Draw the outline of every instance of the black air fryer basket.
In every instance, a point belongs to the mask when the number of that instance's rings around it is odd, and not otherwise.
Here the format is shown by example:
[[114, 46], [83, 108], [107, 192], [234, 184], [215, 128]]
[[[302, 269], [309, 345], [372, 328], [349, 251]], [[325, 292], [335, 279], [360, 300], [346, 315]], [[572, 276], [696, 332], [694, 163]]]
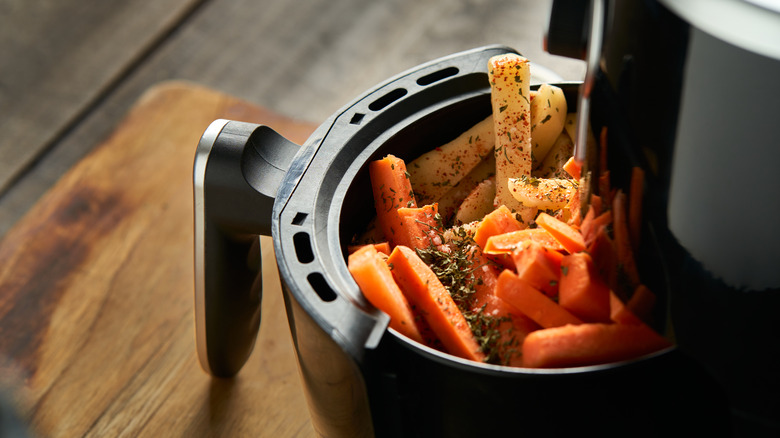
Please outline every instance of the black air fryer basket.
[[[452, 139], [491, 113], [487, 60], [494, 55], [515, 51], [504, 46], [490, 46], [457, 54], [419, 66], [375, 87], [333, 115], [299, 148], [265, 126], [220, 120], [208, 129], [200, 142], [195, 168], [196, 198], [196, 261], [196, 312], [199, 354], [205, 370], [225, 377], [237, 373], [252, 349], [259, 322], [260, 291], [256, 261], [247, 269], [247, 255], [258, 243], [257, 234], [272, 235], [295, 350], [315, 429], [325, 436], [490, 436], [497, 434], [552, 436], [565, 434], [639, 436], [687, 433], [714, 435], [727, 432], [725, 403], [707, 376], [674, 347], [624, 363], [551, 370], [515, 368], [471, 362], [414, 343], [387, 327], [388, 317], [367, 303], [346, 267], [347, 246], [375, 215], [367, 163], [391, 153], [408, 161]], [[561, 83], [572, 111], [576, 110], [578, 83]], [[656, 253], [649, 256], [662, 282], [663, 266]]]

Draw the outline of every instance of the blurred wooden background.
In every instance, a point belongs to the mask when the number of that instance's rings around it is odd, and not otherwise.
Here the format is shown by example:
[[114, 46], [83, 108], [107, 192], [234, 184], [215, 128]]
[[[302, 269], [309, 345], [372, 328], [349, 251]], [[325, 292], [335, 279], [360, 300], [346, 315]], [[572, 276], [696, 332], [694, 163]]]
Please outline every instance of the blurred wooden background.
[[154, 84], [169, 79], [184, 79], [233, 95], [287, 116], [317, 124], [354, 97], [380, 81], [423, 62], [458, 51], [489, 44], [504, 44], [514, 47], [538, 65], [550, 69], [565, 79], [581, 79], [585, 68], [581, 62], [545, 54], [541, 45], [550, 2], [537, 0], [301, 0], [116, 0], [96, 1], [0, 0], [0, 209], [0, 237], [5, 233], [63, 173], [109, 135], [140, 94]]
[[[542, 44], [550, 0], [154, 0], [0, 0], [0, 403], [5, 388], [22, 388], [22, 413], [42, 436], [311, 436], [311, 432], [272, 256], [264, 255], [263, 325], [252, 360], [235, 380], [210, 379], [198, 366], [194, 348], [191, 171], [197, 139], [213, 117], [243, 116], [265, 122], [300, 143], [315, 126], [364, 91], [398, 73], [441, 56], [490, 44], [504, 44], [519, 50], [532, 61], [532, 76], [579, 81], [584, 75], [584, 63], [545, 54]], [[18, 377], [7, 371], [20, 368]]]

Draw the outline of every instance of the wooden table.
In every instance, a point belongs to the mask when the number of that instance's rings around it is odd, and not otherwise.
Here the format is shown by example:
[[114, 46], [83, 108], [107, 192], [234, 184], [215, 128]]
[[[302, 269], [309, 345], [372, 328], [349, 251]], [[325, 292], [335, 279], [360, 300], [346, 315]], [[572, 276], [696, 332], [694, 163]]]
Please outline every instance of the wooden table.
[[0, 195], [0, 389], [38, 436], [312, 436], [273, 263], [264, 264], [266, 282], [261, 333], [252, 359], [234, 380], [211, 380], [196, 363], [192, 317], [192, 161], [198, 137], [212, 119], [223, 117], [267, 124], [300, 143], [316, 124], [367, 88], [416, 64], [461, 50], [496, 43], [507, 44], [566, 79], [581, 79], [583, 63], [547, 55], [540, 46], [547, 12], [544, 3], [533, 0], [464, 2], [399, 0], [376, 2], [353, 0], [293, 2], [285, 1], [178, 0], [106, 2], [24, 2], [0, 0]]

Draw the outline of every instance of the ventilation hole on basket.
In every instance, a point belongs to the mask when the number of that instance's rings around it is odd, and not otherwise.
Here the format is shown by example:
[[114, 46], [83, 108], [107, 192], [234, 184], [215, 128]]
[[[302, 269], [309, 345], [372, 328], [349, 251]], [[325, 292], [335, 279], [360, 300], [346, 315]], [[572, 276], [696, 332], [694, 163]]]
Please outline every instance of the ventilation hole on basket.
[[314, 260], [314, 256], [308, 233], [302, 232], [298, 232], [293, 237], [293, 242], [295, 251], [299, 262], [306, 264], [311, 262]]
[[418, 85], [425, 86], [444, 79], [452, 76], [456, 75], [459, 71], [457, 67], [449, 67], [444, 69], [434, 72], [420, 78], [416, 81]]
[[366, 114], [360, 113], [355, 113], [350, 121], [350, 124], [356, 125], [360, 125], [365, 115]]
[[407, 90], [402, 88], [398, 88], [388, 93], [369, 104], [369, 108], [373, 111], [378, 111], [386, 107], [407, 94]]
[[315, 272], [310, 274], [307, 278], [309, 283], [317, 294], [323, 301], [328, 302], [334, 301], [337, 297], [334, 291], [328, 284], [325, 278], [319, 273]]
[[292, 224], [298, 226], [303, 225], [308, 215], [306, 213], [298, 212], [295, 216], [292, 221]]

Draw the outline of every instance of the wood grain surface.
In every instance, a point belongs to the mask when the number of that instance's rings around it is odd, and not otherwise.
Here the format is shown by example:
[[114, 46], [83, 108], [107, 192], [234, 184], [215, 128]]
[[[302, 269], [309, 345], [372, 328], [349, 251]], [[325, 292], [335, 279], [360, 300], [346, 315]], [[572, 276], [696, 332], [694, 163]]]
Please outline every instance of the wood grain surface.
[[212, 120], [222, 118], [265, 123], [297, 143], [302, 143], [315, 126], [287, 118], [246, 102], [187, 82], [165, 82], [146, 91], [105, 142], [72, 168], [0, 241], [0, 363], [3, 382], [34, 432], [43, 437], [103, 436], [312, 436], [312, 432], [296, 365], [271, 247], [264, 237], [264, 296], [261, 332], [251, 360], [234, 380], [211, 379], [198, 365], [194, 343], [193, 308], [193, 258], [192, 165], [198, 138]]
[[92, 2], [71, 1], [51, 2], [12, 2], [4, 0], [0, 4], [0, 64], [2, 68], [0, 87], [0, 130], [4, 134], [0, 139], [0, 193], [10, 185], [28, 165], [43, 153], [66, 130], [75, 124], [119, 82], [127, 72], [161, 41], [202, 1], [194, 0], [165, 0], [150, 2], [141, 0]]

